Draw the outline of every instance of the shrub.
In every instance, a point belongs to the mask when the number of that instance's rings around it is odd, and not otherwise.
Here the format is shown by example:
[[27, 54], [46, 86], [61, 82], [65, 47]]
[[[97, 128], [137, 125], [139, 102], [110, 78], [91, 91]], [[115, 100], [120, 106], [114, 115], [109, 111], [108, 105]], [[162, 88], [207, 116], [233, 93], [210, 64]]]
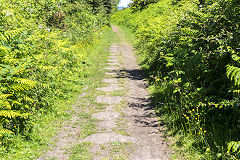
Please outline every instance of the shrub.
[[168, 123], [168, 126], [172, 131], [186, 137], [191, 137], [195, 140], [189, 144], [189, 150], [195, 149], [204, 159], [239, 159], [239, 135], [240, 131], [239, 124], [240, 120], [239, 99], [239, 29], [239, 4], [237, 0], [228, 1], [226, 0], [217, 0], [195, 1], [181, 0], [177, 1], [169, 0], [162, 0], [155, 4], [151, 4], [145, 9], [133, 13], [130, 8], [117, 13], [112, 18], [114, 22], [129, 27], [135, 33], [137, 41], [135, 45], [140, 55], [143, 57], [142, 66], [146, 71], [151, 85], [152, 94], [158, 113], [162, 115]]
[[[72, 81], [70, 74], [76, 74], [81, 78], [81, 72], [85, 67], [85, 53], [79, 51], [92, 44], [98, 39], [98, 35], [109, 22], [107, 18], [111, 12], [110, 8], [105, 8], [102, 3], [98, 6], [93, 6], [99, 10], [99, 13], [93, 12], [89, 5], [87, 0], [77, 0], [73, 1], [67, 0], [35, 0], [37, 1], [27, 0], [23, 1], [19, 0], [0, 0], [0, 93], [0, 146], [2, 150], [7, 150], [11, 143], [10, 142], [9, 136], [20, 135], [27, 139], [31, 132], [32, 127], [31, 122], [35, 115], [51, 112], [55, 97], [60, 97], [64, 98], [64, 92], [62, 85], [63, 80], [68, 79], [68, 81]], [[109, 1], [112, 8], [116, 7], [114, 1]]]

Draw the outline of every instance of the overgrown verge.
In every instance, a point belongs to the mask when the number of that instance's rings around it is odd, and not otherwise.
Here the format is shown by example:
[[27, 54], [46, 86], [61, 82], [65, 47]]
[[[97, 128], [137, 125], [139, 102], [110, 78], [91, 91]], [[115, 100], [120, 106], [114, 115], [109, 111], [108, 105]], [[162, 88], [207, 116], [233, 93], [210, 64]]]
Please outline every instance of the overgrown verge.
[[[53, 135], [55, 131], [56, 123], [61, 124], [61, 119], [68, 116], [67, 110], [71, 109], [71, 104], [87, 82], [86, 77], [90, 76], [94, 68], [92, 68], [94, 62], [90, 60], [96, 54], [101, 54], [92, 51], [95, 45], [99, 45], [100, 40], [105, 34], [110, 32], [108, 28], [108, 18], [115, 6], [115, 1], [102, 1], [94, 4], [90, 1], [84, 0], [77, 0], [73, 1], [65, 0], [45, 0], [33, 1], [29, 0], [25, 1], [15, 0], [0, 0], [0, 73], [0, 101], [1, 105], [0, 114], [0, 146], [1, 158], [8, 159], [31, 159], [36, 157], [36, 151], [40, 145], [46, 145], [47, 139]], [[59, 118], [59, 122], [55, 121]]]
[[112, 18], [113, 22], [122, 25], [129, 27], [135, 33], [137, 41], [135, 45], [142, 58], [142, 66], [148, 75], [151, 86], [152, 96], [158, 113], [167, 122], [169, 130], [178, 140], [174, 145], [191, 154], [185, 155], [187, 159], [240, 159], [240, 132], [239, 85], [239, 22], [238, 18], [239, 10], [239, 4], [237, 0], [207, 0], [203, 1], [177, 0], [159, 0], [158, 3], [151, 1], [145, 4], [138, 1], [134, 2], [131, 8], [125, 9], [115, 14]]

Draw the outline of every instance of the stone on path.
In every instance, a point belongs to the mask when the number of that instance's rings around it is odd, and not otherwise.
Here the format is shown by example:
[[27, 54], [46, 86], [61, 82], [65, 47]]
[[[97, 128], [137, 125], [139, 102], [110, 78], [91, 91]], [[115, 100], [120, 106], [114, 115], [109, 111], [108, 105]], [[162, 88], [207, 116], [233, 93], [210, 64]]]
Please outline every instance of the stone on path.
[[110, 52], [120, 52], [119, 48], [117, 47], [112, 47], [111, 49], [110, 47]]
[[117, 127], [117, 126], [114, 120], [109, 120], [111, 121], [102, 121], [98, 123], [98, 128], [100, 132], [112, 132], [113, 130], [112, 129]]
[[125, 88], [117, 86], [112, 86], [108, 87], [96, 88], [96, 90], [101, 90], [102, 91], [109, 92], [121, 90], [125, 89]]
[[116, 79], [104, 79], [103, 82], [108, 83], [118, 83], [118, 80]]
[[91, 142], [97, 144], [105, 144], [115, 142], [125, 143], [130, 142], [136, 142], [137, 140], [131, 137], [127, 136], [120, 135], [113, 133], [97, 133], [99, 134], [94, 134], [89, 136], [84, 139], [84, 142]]
[[112, 55], [107, 58], [111, 59], [117, 59], [117, 56]]
[[107, 75], [112, 76], [118, 76], [118, 73], [116, 72], [106, 72]]
[[101, 112], [93, 114], [92, 116], [95, 118], [102, 120], [113, 120], [117, 119], [120, 115], [120, 113], [116, 112], [104, 111], [106, 112]]
[[99, 103], [114, 104], [120, 103], [122, 99], [121, 98], [120, 96], [106, 97], [103, 96], [99, 96], [96, 98], [96, 102]]
[[108, 70], [114, 71], [115, 70], [119, 70], [119, 68], [118, 67], [114, 67], [110, 66], [111, 67], [106, 67], [103, 69]]
[[118, 60], [114, 59], [107, 59], [108, 62], [117, 63], [118, 63]]
[[118, 65], [119, 66], [121, 64], [117, 63], [113, 62], [115, 63], [113, 63], [109, 62], [111, 63], [107, 63], [107, 65], [113, 65], [111, 66]]

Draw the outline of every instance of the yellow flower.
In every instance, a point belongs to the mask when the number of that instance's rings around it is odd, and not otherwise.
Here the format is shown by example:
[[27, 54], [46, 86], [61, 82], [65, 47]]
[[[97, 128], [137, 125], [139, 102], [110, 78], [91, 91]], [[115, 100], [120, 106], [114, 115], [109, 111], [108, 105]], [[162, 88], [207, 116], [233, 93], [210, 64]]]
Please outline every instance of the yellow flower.
[[186, 118], [189, 119], [188, 115]]
[[196, 109], [192, 109], [193, 113], [195, 110]]
[[205, 133], [208, 131], [204, 130], [204, 134]]

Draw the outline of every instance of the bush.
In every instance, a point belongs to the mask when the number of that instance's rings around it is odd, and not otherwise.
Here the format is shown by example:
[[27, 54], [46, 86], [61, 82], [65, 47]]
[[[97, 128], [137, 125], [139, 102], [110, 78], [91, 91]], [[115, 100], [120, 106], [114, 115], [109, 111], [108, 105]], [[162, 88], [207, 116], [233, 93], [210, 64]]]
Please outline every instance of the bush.
[[[28, 140], [32, 127], [31, 122], [35, 115], [43, 114], [52, 111], [52, 107], [57, 97], [64, 98], [65, 90], [61, 87], [68, 84], [62, 84], [63, 80], [74, 81], [71, 77], [75, 73], [80, 79], [86, 66], [85, 59], [85, 53], [80, 51], [92, 44], [97, 40], [100, 33], [105, 26], [109, 24], [108, 20], [109, 14], [113, 11], [109, 8], [104, 7], [102, 3], [98, 6], [94, 6], [90, 7], [87, 0], [77, 0], [73, 1], [67, 0], [40, 0], [36, 1], [28, 0], [24, 1], [18, 0], [0, 0], [0, 74], [0, 141], [0, 146], [2, 150], [8, 150], [11, 145], [11, 140], [14, 135], [20, 135]], [[111, 4], [110, 8], [116, 8], [114, 1], [109, 1]], [[98, 8], [98, 14], [92, 11], [92, 7]]]
[[179, 134], [186, 137], [192, 137], [193, 141], [189, 146], [189, 150], [193, 149], [198, 152], [203, 159], [238, 159], [240, 155], [239, 138], [240, 131], [239, 122], [240, 122], [239, 97], [239, 18], [237, 18], [239, 13], [239, 4], [237, 0], [227, 1], [228, 0], [185, 1], [161, 0], [156, 4], [152, 4], [142, 11], [132, 12], [130, 8], [117, 13], [112, 18], [114, 22], [131, 28], [137, 38], [136, 46], [140, 55], [143, 57], [142, 66], [146, 71], [151, 85], [152, 94], [158, 113], [162, 115], [168, 123], [168, 127], [172, 130], [174, 134]]

